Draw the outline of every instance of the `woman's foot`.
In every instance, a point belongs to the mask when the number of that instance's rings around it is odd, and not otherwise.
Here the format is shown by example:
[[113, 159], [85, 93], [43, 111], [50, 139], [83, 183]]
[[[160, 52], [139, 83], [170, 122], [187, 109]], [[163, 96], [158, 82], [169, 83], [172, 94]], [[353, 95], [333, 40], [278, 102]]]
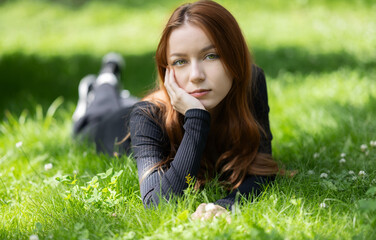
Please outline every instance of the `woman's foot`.
[[94, 97], [92, 92], [94, 85], [96, 81], [96, 75], [91, 74], [84, 77], [80, 82], [78, 87], [79, 97], [78, 103], [76, 108], [73, 114], [72, 118], [74, 122], [77, 122], [86, 112], [87, 107], [93, 99], [93, 97]]
[[124, 67], [125, 69], [125, 61], [123, 57], [118, 53], [112, 52], [108, 53], [102, 58], [102, 65], [100, 73], [109, 72], [110, 72], [116, 75], [119, 80], [121, 77], [121, 71]]
[[123, 58], [120, 54], [112, 52], [110, 52], [103, 57], [102, 62], [102, 66], [98, 77], [96, 81], [96, 86], [98, 86], [104, 84], [109, 84], [116, 87], [120, 90], [119, 82], [121, 77], [121, 71], [125, 66], [125, 62]]

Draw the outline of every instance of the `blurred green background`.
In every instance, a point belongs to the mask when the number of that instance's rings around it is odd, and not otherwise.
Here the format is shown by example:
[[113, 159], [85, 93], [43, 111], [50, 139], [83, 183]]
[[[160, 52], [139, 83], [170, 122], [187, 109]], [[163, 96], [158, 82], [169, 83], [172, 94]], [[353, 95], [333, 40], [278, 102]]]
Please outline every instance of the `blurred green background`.
[[[0, 113], [3, 117], [5, 108], [18, 115], [24, 107], [32, 112], [36, 104], [40, 104], [46, 109], [57, 96], [63, 96], [65, 100], [64, 105], [73, 108], [77, 98], [77, 88], [79, 80], [88, 73], [98, 73], [102, 56], [109, 51], [118, 51], [125, 57], [127, 64], [123, 77], [123, 85], [137, 96], [141, 96], [152, 87], [156, 76], [154, 65], [154, 52], [164, 25], [173, 9], [183, 1], [167, 0], [151, 1], [145, 0], [89, 1], [85, 0], [60, 0], [54, 1], [42, 0], [6, 1], [2, 0], [0, 5]], [[304, 81], [307, 76], [334, 72], [341, 68], [358, 70], [362, 75], [374, 74], [376, 63], [376, 26], [375, 15], [376, 9], [374, 1], [358, 0], [337, 1], [323, 0], [297, 0], [287, 1], [269, 0], [239, 1], [221, 0], [220, 2], [234, 14], [241, 26], [253, 53], [257, 64], [264, 69], [270, 81], [284, 81], [280, 74], [293, 73], [292, 81]]]

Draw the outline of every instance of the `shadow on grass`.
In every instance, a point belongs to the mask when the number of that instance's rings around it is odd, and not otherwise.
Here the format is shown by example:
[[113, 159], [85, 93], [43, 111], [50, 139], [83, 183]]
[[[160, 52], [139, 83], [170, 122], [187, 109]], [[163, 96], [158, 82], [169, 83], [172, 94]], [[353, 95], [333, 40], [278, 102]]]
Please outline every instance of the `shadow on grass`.
[[256, 63], [264, 69], [265, 73], [275, 78], [276, 78], [281, 71], [288, 72], [295, 74], [303, 74], [301, 75], [328, 73], [335, 71], [341, 68], [348, 68], [357, 70], [361, 73], [365, 73], [368, 71], [376, 69], [376, 59], [362, 61], [347, 52], [330, 53], [326, 54], [325, 53], [313, 54], [303, 48], [295, 47], [282, 47], [274, 50], [259, 48], [253, 48], [253, 54], [254, 54]]
[[[30, 110], [34, 109], [37, 103], [42, 105], [45, 110], [58, 96], [63, 96], [67, 102], [76, 102], [78, 97], [77, 88], [80, 79], [87, 74], [99, 72], [101, 59], [90, 55], [57, 56], [51, 57], [35, 55], [27, 55], [20, 53], [13, 53], [15, 54], [5, 55], [0, 58], [0, 69], [1, 77], [0, 82], [2, 86], [0, 92], [0, 116], [2, 116], [5, 109], [18, 113], [25, 108]], [[304, 79], [304, 76], [311, 74], [329, 73], [340, 68], [349, 68], [353, 69], [361, 74], [366, 74], [371, 70], [376, 69], [376, 60], [366, 61], [360, 61], [355, 57], [345, 52], [340, 53], [320, 54], [311, 54], [305, 49], [294, 47], [284, 47], [274, 50], [255, 48], [253, 51], [256, 59], [256, 63], [263, 68], [267, 75], [277, 78], [281, 72], [289, 72], [293, 74], [301, 74], [300, 79]], [[123, 77], [123, 84], [125, 88], [130, 90], [133, 94], [140, 97], [146, 93], [148, 89], [152, 88], [157, 75], [155, 70], [154, 59], [154, 53], [151, 52], [143, 55], [133, 56], [125, 56], [127, 64]]]
[[[23, 109], [33, 110], [36, 104], [41, 104], [45, 110], [58, 96], [63, 96], [66, 101], [71, 101], [76, 102], [78, 98], [77, 88], [80, 80], [87, 74], [97, 74], [101, 66], [101, 59], [90, 55], [77, 55], [66, 57], [55, 56], [49, 57], [34, 55], [25, 55], [21, 53], [13, 53], [15, 54], [2, 56], [0, 59], [0, 68], [1, 78], [0, 82], [2, 86], [0, 92], [0, 107], [1, 111], [0, 116], [4, 115], [4, 110], [8, 109], [13, 112], [19, 112]], [[132, 93], [138, 96], [142, 96], [148, 89], [152, 88], [155, 80], [154, 59], [153, 54], [149, 53], [148, 54], [136, 56], [125, 56], [126, 62], [126, 68], [122, 75], [123, 88], [130, 89]]]

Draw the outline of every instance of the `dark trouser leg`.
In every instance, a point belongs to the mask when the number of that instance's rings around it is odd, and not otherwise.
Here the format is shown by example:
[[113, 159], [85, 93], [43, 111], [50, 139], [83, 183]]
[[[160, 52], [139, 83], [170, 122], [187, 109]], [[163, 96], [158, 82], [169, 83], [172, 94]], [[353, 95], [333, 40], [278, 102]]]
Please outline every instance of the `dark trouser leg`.
[[[96, 146], [97, 152], [113, 155], [114, 151], [121, 153], [127, 153], [129, 149], [130, 141], [128, 140], [119, 145], [115, 143], [122, 140], [127, 135], [128, 129], [129, 116], [132, 109], [133, 104], [137, 102], [137, 99], [133, 97], [129, 98], [129, 100], [125, 99], [121, 100], [118, 95], [117, 90], [115, 87], [109, 84], [102, 84], [94, 89], [94, 99], [90, 104], [84, 116], [75, 123], [74, 122], [73, 131], [75, 136], [85, 139], [89, 141], [95, 142]], [[128, 104], [124, 104], [125, 101]]]
[[126, 141], [121, 141], [128, 135], [129, 131], [129, 118], [133, 107], [124, 107], [126, 108], [121, 108], [102, 119], [96, 127], [94, 140], [96, 147], [97, 152], [101, 153], [105, 153], [112, 156], [116, 154], [130, 154], [130, 140], [129, 136]]
[[94, 99], [93, 100], [88, 107], [84, 116], [74, 123], [73, 130], [74, 135], [78, 135], [82, 133], [82, 132], [86, 132], [86, 129], [98, 124], [104, 117], [119, 109], [120, 107], [119, 99], [115, 87], [109, 84], [104, 84], [97, 87], [93, 90]]

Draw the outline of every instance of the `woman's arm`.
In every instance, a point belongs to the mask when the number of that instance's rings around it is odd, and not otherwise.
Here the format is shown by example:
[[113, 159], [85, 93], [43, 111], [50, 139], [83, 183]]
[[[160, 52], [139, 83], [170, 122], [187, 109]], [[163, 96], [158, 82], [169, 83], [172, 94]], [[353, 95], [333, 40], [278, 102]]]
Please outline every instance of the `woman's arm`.
[[171, 194], [179, 196], [188, 185], [186, 182], [186, 176], [194, 177], [197, 174], [202, 156], [206, 143], [210, 125], [210, 115], [207, 111], [199, 109], [191, 109], [186, 112], [183, 126], [185, 131], [183, 138], [174, 159], [171, 163], [169, 169], [163, 173], [156, 169], [150, 174], [143, 179], [144, 173], [167, 156], [170, 149], [168, 138], [162, 130], [157, 116], [148, 114], [150, 108], [155, 108], [155, 106], [147, 102], [142, 102], [137, 104], [131, 114], [130, 123], [130, 129], [132, 145], [135, 158], [137, 162], [140, 183], [141, 195], [144, 205], [149, 207], [152, 203], [158, 205], [160, 197], [166, 198], [168, 200]]

